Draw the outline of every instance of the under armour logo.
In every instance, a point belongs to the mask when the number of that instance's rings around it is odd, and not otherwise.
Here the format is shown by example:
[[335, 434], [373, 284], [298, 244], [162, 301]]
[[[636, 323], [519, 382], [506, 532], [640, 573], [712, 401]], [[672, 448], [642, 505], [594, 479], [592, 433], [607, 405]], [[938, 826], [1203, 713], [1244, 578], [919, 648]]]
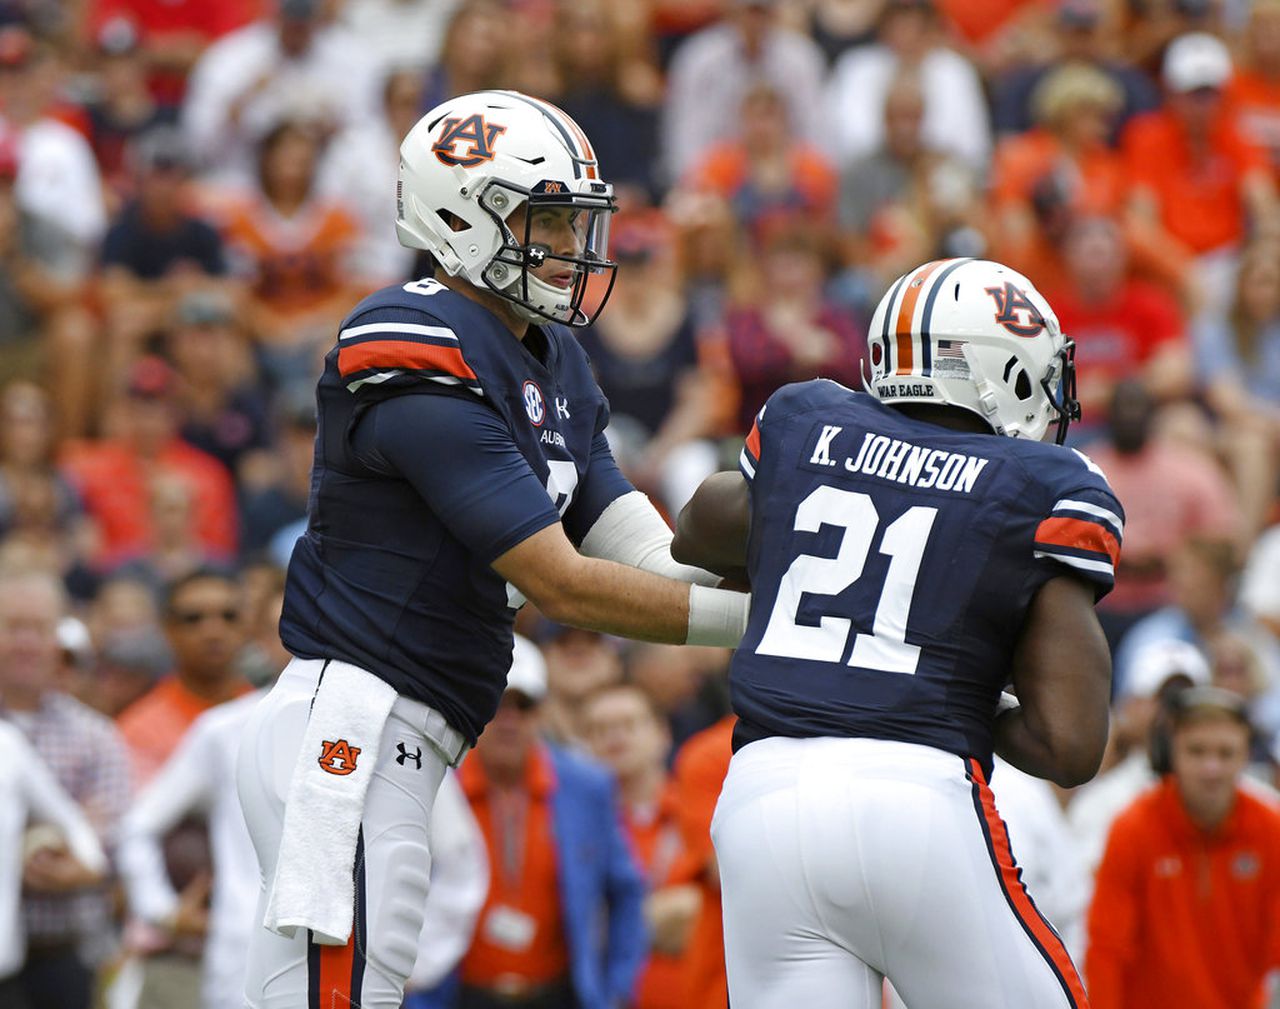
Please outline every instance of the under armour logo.
[[420, 746], [416, 748], [414, 753], [409, 753], [403, 742], [397, 742], [398, 756], [395, 758], [397, 763], [404, 766], [408, 760], [414, 761], [416, 770], [421, 770], [421, 751]]
[[567, 398], [557, 396], [555, 399], [555, 407], [558, 418], [567, 419], [571, 416], [568, 407]]

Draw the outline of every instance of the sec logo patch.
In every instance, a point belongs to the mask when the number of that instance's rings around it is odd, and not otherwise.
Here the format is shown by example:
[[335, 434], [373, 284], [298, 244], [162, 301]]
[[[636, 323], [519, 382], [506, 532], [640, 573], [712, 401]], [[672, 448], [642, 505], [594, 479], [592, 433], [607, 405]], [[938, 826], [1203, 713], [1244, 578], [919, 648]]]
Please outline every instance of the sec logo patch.
[[524, 405], [527, 415], [534, 426], [541, 427], [545, 418], [545, 400], [539, 387], [534, 381], [528, 380], [523, 384], [522, 393]]

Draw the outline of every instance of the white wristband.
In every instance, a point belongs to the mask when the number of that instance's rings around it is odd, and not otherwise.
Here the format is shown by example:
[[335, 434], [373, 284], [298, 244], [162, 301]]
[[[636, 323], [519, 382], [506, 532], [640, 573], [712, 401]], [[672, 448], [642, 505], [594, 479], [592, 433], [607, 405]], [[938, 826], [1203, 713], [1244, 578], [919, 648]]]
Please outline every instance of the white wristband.
[[749, 614], [750, 594], [693, 584], [690, 588], [688, 607], [689, 611], [687, 644], [736, 648], [745, 631]]

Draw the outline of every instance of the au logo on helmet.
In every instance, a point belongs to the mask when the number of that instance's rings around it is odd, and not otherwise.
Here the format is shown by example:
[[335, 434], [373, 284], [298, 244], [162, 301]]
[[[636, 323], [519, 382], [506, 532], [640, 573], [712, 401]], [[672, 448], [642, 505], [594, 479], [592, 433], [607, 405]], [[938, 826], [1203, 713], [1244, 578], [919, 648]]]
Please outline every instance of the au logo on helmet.
[[[1042, 332], [1046, 324], [1043, 316], [1022, 290], [1007, 280], [1002, 287], [988, 287], [984, 290], [993, 297], [997, 305], [996, 322], [1015, 335], [1028, 338], [1035, 337]], [[1026, 321], [1017, 313], [1021, 311], [1027, 312]]]
[[497, 137], [507, 131], [505, 126], [488, 123], [482, 115], [474, 114], [464, 118], [452, 117], [444, 119], [440, 137], [432, 146], [433, 153], [444, 165], [471, 168], [493, 159], [495, 153], [493, 145]]

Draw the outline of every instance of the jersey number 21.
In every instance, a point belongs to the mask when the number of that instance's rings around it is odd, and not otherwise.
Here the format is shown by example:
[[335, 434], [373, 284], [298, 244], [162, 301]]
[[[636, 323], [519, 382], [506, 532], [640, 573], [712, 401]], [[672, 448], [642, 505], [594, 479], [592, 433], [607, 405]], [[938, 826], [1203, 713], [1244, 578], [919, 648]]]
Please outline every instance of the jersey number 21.
[[[793, 561], [782, 578], [768, 624], [756, 650], [757, 654], [839, 663], [853, 625], [848, 617], [822, 616], [815, 625], [797, 624], [797, 614], [803, 594], [837, 595], [861, 576], [881, 519], [869, 495], [825, 485], [814, 490], [799, 504], [794, 521], [795, 531], [816, 532], [825, 524], [844, 529], [835, 558], [802, 554]], [[933, 507], [913, 506], [885, 528], [878, 550], [891, 558], [875, 614], [871, 633], [858, 633], [847, 665], [888, 672], [915, 674], [921, 648], [905, 642], [906, 626], [925, 546], [938, 510]]]

